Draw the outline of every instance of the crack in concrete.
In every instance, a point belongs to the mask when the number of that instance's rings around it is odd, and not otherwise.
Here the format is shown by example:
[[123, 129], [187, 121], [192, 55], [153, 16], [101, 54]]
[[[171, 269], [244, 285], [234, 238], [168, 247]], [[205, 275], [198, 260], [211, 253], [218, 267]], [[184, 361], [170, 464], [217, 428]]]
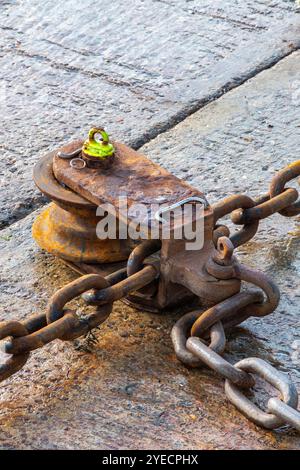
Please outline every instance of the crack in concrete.
[[41, 41], [45, 42], [48, 44], [57, 46], [67, 51], [70, 51], [76, 53], [85, 57], [90, 57], [88, 56], [95, 57], [99, 57], [100, 55], [88, 50], [84, 49], [80, 49], [72, 48], [68, 46], [66, 46], [58, 42], [45, 38], [41, 38]]
[[[64, 70], [70, 72], [80, 73], [91, 78], [100, 78], [110, 84], [121, 87], [127, 87], [133, 94], [138, 95], [147, 101], [149, 100], [149, 96], [143, 96], [142, 90], [146, 90], [157, 96], [157, 92], [145, 84], [143, 80], [136, 79], [133, 81], [129, 82], [116, 77], [112, 77], [112, 71], [109, 75], [102, 72], [97, 72], [81, 69], [83, 68], [68, 65], [61, 62], [56, 62], [44, 55], [35, 53], [31, 53], [20, 47], [21, 43], [18, 48], [10, 47], [3, 48], [2, 53], [15, 53], [18, 55], [46, 62], [52, 67], [59, 70]], [[86, 57], [99, 57], [99, 54], [96, 54], [92, 51], [78, 49], [69, 47], [55, 41], [50, 40], [46, 38], [41, 38], [40, 41], [62, 48], [64, 50]], [[120, 62], [117, 60], [110, 60], [106, 63], [113, 63], [119, 66], [127, 68], [144, 74], [149, 77], [158, 77], [159, 75], [142, 68], [138, 68], [133, 65]], [[2, 25], [0, 25], [0, 30], [7, 31], [12, 31], [24, 36], [24, 32], [15, 28]]]
[[287, 57], [299, 48], [295, 46], [291, 51], [276, 58], [270, 58], [269, 63], [265, 63], [263, 67], [258, 66], [245, 77], [240, 77], [240, 79], [235, 81], [233, 80], [226, 84], [221, 88], [217, 90], [213, 93], [191, 105], [188, 105], [184, 107], [176, 114], [171, 118], [169, 118], [167, 122], [156, 125], [140, 138], [136, 139], [131, 145], [134, 149], [137, 149], [154, 139], [159, 135], [170, 130], [188, 117], [192, 115], [213, 101], [218, 99], [230, 91], [237, 88], [260, 73], [274, 66], [279, 62]]
[[142, 92], [143, 90], [147, 90], [155, 95], [157, 95], [151, 87], [147, 87], [142, 81], [136, 79], [134, 82], [130, 82], [113, 77], [102, 72], [95, 72], [84, 69], [59, 62], [54, 62], [49, 58], [43, 55], [29, 52], [19, 47], [17, 48], [6, 47], [2, 50], [6, 53], [14, 53], [17, 55], [38, 60], [39, 61], [43, 61], [47, 63], [55, 69], [62, 70], [69, 72], [75, 72], [89, 77], [90, 78], [98, 78], [102, 79], [108, 83], [120, 87], [125, 87], [130, 90], [133, 94], [137, 94], [142, 97], [147, 101], [149, 100], [149, 96], [144, 96]]
[[[221, 20], [228, 23], [250, 31], [257, 31], [261, 30], [264, 31], [268, 28], [264, 26], [254, 25], [245, 21], [236, 20], [225, 15], [219, 14], [214, 13], [210, 11], [205, 12], [199, 11], [195, 6], [190, 8], [182, 8], [182, 10], [193, 15], [194, 14], [208, 18], [220, 19]], [[164, 4], [173, 7], [178, 8], [173, 3], [166, 0], [155, 0], [156, 2]]]
[[[62, 44], [56, 41], [50, 40], [46, 38], [41, 38], [40, 41], [52, 45], [62, 48], [63, 50], [75, 53], [84, 57], [101, 57], [101, 55], [92, 51], [85, 49], [78, 49], [69, 47]], [[136, 67], [135, 65], [126, 63], [115, 58], [113, 59], [103, 59], [107, 63], [112, 63], [118, 66], [126, 68], [143, 74], [149, 77], [154, 77], [158, 78], [160, 73], [156, 73], [141, 67]], [[52, 65], [53, 65], [53, 61], [47, 57], [42, 55], [36, 54], [31, 54], [24, 50], [26, 49], [18, 49], [22, 51], [24, 56], [27, 54], [27, 57], [32, 58], [36, 58], [39, 60], [43, 59]], [[153, 89], [144, 86], [144, 82], [140, 81], [136, 79], [135, 83], [130, 84], [129, 82], [121, 81], [118, 79], [120, 83], [120, 86], [136, 86], [136, 83], [141, 83], [143, 88], [153, 92]], [[24, 36], [24, 32], [15, 28], [2, 25], [0, 25], [0, 30], [7, 31], [12, 31], [19, 34]], [[99, 74], [98, 72], [97, 77], [105, 77], [109, 83], [110, 76], [106, 74]], [[15, 48], [8, 48], [8, 52], [16, 52]], [[69, 67], [64, 64], [57, 63], [58, 66]], [[78, 68], [78, 71], [82, 72], [86, 72], [85, 70]], [[112, 82], [115, 86], [116, 82]]]
[[[40, 39], [48, 44], [54, 45], [63, 49], [63, 50], [70, 51], [82, 56], [87, 57], [101, 57], [101, 54], [85, 49], [79, 49], [73, 48], [52, 40], [45, 38]], [[103, 59], [107, 63], [111, 63], [121, 67], [127, 68], [127, 69], [136, 71], [137, 72], [142, 73], [150, 77], [160, 77], [159, 73], [156, 73], [141, 67], [137, 67], [133, 64], [129, 64], [115, 58], [113, 59]]]

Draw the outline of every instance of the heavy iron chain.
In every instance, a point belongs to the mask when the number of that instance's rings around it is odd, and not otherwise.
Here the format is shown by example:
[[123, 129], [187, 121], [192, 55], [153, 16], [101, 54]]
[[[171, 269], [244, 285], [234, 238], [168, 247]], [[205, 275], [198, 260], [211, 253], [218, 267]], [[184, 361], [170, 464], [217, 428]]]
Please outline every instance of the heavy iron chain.
[[[56, 339], [67, 340], [73, 340], [88, 333], [106, 320], [112, 311], [113, 302], [124, 297], [129, 293], [138, 290], [152, 282], [160, 274], [156, 262], [148, 265], [143, 266], [141, 270], [127, 277], [127, 269], [125, 268], [105, 277], [97, 274], [84, 275], [60, 289], [50, 299], [45, 313], [34, 315], [23, 321], [5, 321], [0, 323], [0, 340], [7, 338], [4, 349], [6, 353], [11, 355], [7, 361], [0, 366], [0, 382], [11, 376], [23, 367], [29, 357], [30, 351], [37, 349]], [[94, 312], [84, 317], [79, 317], [76, 312], [64, 307], [67, 303], [92, 289], [96, 289], [99, 298]]]
[[[197, 310], [184, 315], [174, 326], [171, 335], [176, 355], [180, 361], [189, 366], [196, 367], [205, 364], [217, 372], [225, 379], [225, 392], [230, 401], [251, 420], [264, 427], [272, 429], [287, 422], [300, 431], [300, 414], [297, 410], [298, 397], [296, 389], [292, 382], [263, 360], [256, 358], [245, 359], [233, 365], [221, 357], [226, 345], [225, 330], [242, 322], [251, 316], [261, 317], [271, 313], [277, 307], [279, 300], [279, 291], [275, 284], [264, 274], [248, 268], [237, 262], [233, 256], [233, 250], [251, 239], [258, 229], [259, 221], [277, 212], [288, 217], [300, 214], [300, 203], [297, 191], [292, 188], [286, 189], [284, 184], [300, 175], [300, 159], [278, 173], [273, 179], [268, 193], [255, 200], [245, 195], [234, 195], [213, 205], [215, 221], [214, 239], [217, 249], [213, 257], [207, 263], [207, 271], [217, 279], [225, 279], [236, 278], [260, 287], [264, 291], [241, 292], [225, 300], [202, 313]], [[160, 271], [159, 264], [154, 261], [149, 264], [144, 264], [145, 258], [160, 249], [160, 241], [150, 239], [137, 247], [129, 258], [127, 267], [105, 277], [95, 274], [86, 275], [68, 284], [54, 294], [49, 302], [45, 313], [32, 316], [23, 321], [5, 321], [0, 324], [0, 340], [5, 339], [5, 352], [12, 356], [0, 366], [0, 382], [11, 376], [23, 367], [29, 358], [30, 352], [56, 339], [72, 340], [86, 334], [106, 320], [112, 311], [113, 302], [122, 298], [135, 291], [143, 289], [159, 277]], [[255, 381], [251, 373], [256, 373], [263, 377], [280, 391], [283, 401], [272, 397], [267, 403], [268, 412], [262, 411], [245, 397], [240, 389], [248, 389], [254, 386]], [[66, 304], [81, 294], [87, 303], [96, 307], [94, 312], [83, 317], [79, 317], [74, 310], [65, 308]], [[218, 224], [219, 219], [230, 214], [234, 224], [243, 225], [241, 230], [231, 236], [228, 227]], [[210, 340], [208, 347], [204, 341], [208, 336]]]
[[[262, 292], [241, 292], [214, 306], [202, 313], [198, 311], [189, 312], [178, 320], [172, 330], [171, 337], [177, 358], [189, 367], [199, 367], [206, 365], [225, 379], [225, 395], [248, 419], [261, 426], [271, 430], [288, 423], [300, 432], [300, 414], [297, 410], [298, 394], [295, 386], [287, 376], [279, 372], [265, 361], [259, 358], [246, 358], [233, 365], [221, 356], [225, 349], [226, 339], [224, 330], [242, 322], [250, 316], [264, 316], [274, 311], [279, 301], [279, 292], [277, 287], [265, 274], [248, 268], [236, 262], [232, 255], [234, 249], [250, 240], [257, 232], [259, 221], [277, 212], [284, 216], [289, 217], [300, 214], [300, 202], [297, 190], [290, 188], [286, 189], [284, 184], [300, 175], [300, 159], [276, 174], [271, 183], [269, 193], [254, 200], [244, 195], [234, 195], [213, 205], [216, 225], [220, 218], [230, 214], [232, 222], [243, 226], [241, 230], [231, 236], [227, 226], [221, 225], [215, 229], [217, 251], [206, 267], [208, 272], [218, 279], [237, 278], [260, 287], [266, 296], [265, 300]], [[272, 397], [268, 400], [267, 411], [263, 411], [244, 395], [243, 390], [254, 388], [255, 380], [251, 373], [259, 375], [279, 391], [282, 399]], [[208, 346], [204, 341], [209, 338]]]

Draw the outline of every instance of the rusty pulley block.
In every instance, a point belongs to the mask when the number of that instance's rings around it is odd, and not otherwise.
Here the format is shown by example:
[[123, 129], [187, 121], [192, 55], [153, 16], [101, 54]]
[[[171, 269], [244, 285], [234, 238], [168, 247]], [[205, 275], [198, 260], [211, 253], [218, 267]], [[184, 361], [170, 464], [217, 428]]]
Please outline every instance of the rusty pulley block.
[[[3, 322], [0, 326], [0, 339], [6, 338], [5, 349], [12, 357], [0, 367], [0, 380], [4, 380], [22, 367], [32, 351], [55, 339], [70, 340], [88, 333], [108, 318], [115, 300], [124, 300], [143, 310], [164, 312], [179, 308], [183, 315], [173, 328], [172, 340], [177, 358], [189, 367], [209, 366], [226, 379], [225, 388], [226, 396], [251, 420], [264, 427], [273, 428], [288, 422], [300, 431], [300, 416], [297, 410], [298, 396], [295, 386], [283, 375], [261, 359], [249, 358], [232, 365], [221, 357], [226, 345], [226, 331], [251, 316], [263, 317], [274, 311], [279, 303], [279, 290], [266, 274], [251, 269], [241, 264], [234, 254], [234, 249], [250, 240], [256, 233], [260, 220], [277, 212], [285, 216], [300, 214], [300, 204], [297, 190], [285, 187], [286, 182], [300, 176], [300, 160], [280, 171], [273, 179], [268, 193], [254, 200], [245, 195], [234, 195], [213, 205], [206, 200], [205, 195], [123, 144], [109, 141], [107, 133], [101, 128], [92, 128], [87, 140], [73, 142], [43, 157], [34, 168], [34, 179], [39, 189], [51, 199], [52, 203], [42, 212], [33, 225], [33, 237], [43, 249], [61, 258], [82, 276], [62, 288], [50, 299], [46, 312], [22, 321]], [[243, 395], [242, 389], [252, 388], [255, 382], [252, 373], [262, 375], [280, 391], [282, 400], [270, 398], [267, 411], [260, 410]], [[94, 306], [94, 313], [81, 317], [66, 307], [67, 302], [81, 295], [88, 305]], [[230, 214], [233, 223], [241, 226], [234, 234], [219, 220]], [[99, 226], [103, 227], [113, 220], [114, 236], [99, 236]], [[242, 283], [249, 283], [259, 288], [251, 291], [241, 290]]]
[[[197, 301], [200, 297], [204, 302], [213, 304], [238, 292], [240, 288], [240, 281], [236, 279], [216, 279], [203, 268], [214, 250], [214, 214], [203, 194], [136, 152], [122, 144], [114, 143], [114, 157], [106, 167], [90, 168], [90, 163], [78, 167], [78, 160], [86, 162], [86, 157], [78, 157], [84, 153], [81, 148], [87, 146], [86, 142], [75, 142], [47, 155], [39, 161], [34, 171], [34, 179], [40, 190], [54, 201], [36, 220], [33, 227], [33, 236], [42, 248], [62, 258], [80, 272], [106, 274], [126, 266], [129, 255], [136, 246], [128, 262], [128, 273], [133, 274], [141, 268], [143, 260], [161, 247], [160, 264], [160, 278], [151, 289], [147, 288], [147, 294], [136, 296], [136, 305], [157, 311], [188, 301]], [[172, 207], [176, 203], [188, 200], [203, 205], [204, 231], [203, 247], [199, 253], [185, 251], [185, 241], [171, 238], [151, 240], [138, 248], [139, 243], [127, 237], [104, 240], [99, 240], [96, 233], [96, 227], [101, 218], [95, 215], [98, 205], [109, 204], [115, 208], [125, 194], [128, 206], [126, 221], [116, 221], [127, 224], [135, 222], [135, 215], [130, 215], [130, 209], [133, 205], [142, 204], [148, 209], [153, 205]], [[148, 239], [148, 227], [145, 223], [143, 236]], [[222, 234], [222, 228], [215, 232], [215, 237]], [[177, 282], [176, 276], [180, 276], [180, 282]]]

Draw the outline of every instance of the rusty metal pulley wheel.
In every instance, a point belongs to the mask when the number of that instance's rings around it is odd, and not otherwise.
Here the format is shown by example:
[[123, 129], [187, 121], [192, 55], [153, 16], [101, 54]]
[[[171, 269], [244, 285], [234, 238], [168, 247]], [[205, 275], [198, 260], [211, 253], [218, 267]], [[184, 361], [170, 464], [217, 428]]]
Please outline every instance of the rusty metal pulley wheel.
[[[96, 230], [97, 224], [101, 219], [96, 213], [96, 206], [62, 184], [53, 175], [53, 158], [58, 153], [54, 150], [38, 161], [34, 169], [34, 180], [40, 191], [53, 201], [36, 219], [32, 229], [33, 237], [41, 248], [63, 259], [73, 263], [98, 264], [126, 261], [136, 244], [130, 240], [101, 240], [97, 237]], [[78, 147], [78, 141], [64, 148], [69, 151]]]

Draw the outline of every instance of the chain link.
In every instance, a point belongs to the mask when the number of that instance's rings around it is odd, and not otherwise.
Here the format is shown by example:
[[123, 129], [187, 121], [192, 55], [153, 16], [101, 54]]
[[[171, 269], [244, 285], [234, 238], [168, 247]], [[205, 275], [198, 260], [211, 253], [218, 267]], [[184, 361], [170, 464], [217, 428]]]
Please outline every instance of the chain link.
[[144, 266], [142, 270], [128, 277], [114, 285], [98, 291], [94, 289], [92, 292], [83, 294], [82, 296], [86, 303], [90, 305], [102, 305], [108, 302], [113, 302], [127, 296], [130, 293], [141, 289], [149, 284], [157, 278], [159, 271], [158, 263], [155, 263]]
[[186, 343], [186, 348], [193, 354], [209, 367], [231, 382], [240, 387], [247, 389], [254, 386], [255, 382], [252, 376], [242, 370], [240, 370], [236, 367], [232, 366], [231, 364], [210, 348], [203, 343], [200, 338], [191, 336]]
[[269, 399], [267, 406], [268, 411], [279, 418], [283, 423], [289, 424], [300, 432], [300, 413], [295, 409], [285, 403], [281, 400], [273, 397]]
[[[255, 202], [249, 196], [243, 195], [234, 195], [228, 197], [221, 201], [211, 206], [214, 212], [214, 222], [216, 225], [218, 221], [225, 216], [231, 214], [235, 210], [240, 208], [245, 209], [251, 208], [255, 206]], [[244, 227], [230, 237], [230, 239], [234, 247], [235, 248], [246, 243], [248, 241], [253, 238], [257, 231], [259, 225], [259, 221], [255, 220], [245, 224]]]
[[[277, 173], [274, 177], [272, 181], [269, 189], [271, 198], [276, 196], [282, 193], [285, 189], [285, 184], [290, 181], [300, 176], [300, 160], [297, 160], [286, 167]], [[287, 217], [291, 217], [300, 214], [300, 201], [289, 205], [285, 208], [280, 210], [280, 214]]]
[[[294, 421], [299, 430], [300, 427], [300, 413], [296, 411], [298, 403], [298, 394], [295, 386], [288, 377], [279, 372], [269, 364], [260, 358], [248, 358], [240, 361], [234, 365], [234, 368], [249, 373], [255, 373], [272, 385], [280, 392], [282, 399], [289, 411], [293, 410]], [[279, 412], [275, 411], [276, 414], [266, 412], [261, 410], [245, 396], [231, 380], [226, 379], [225, 384], [225, 393], [228, 399], [249, 419], [259, 425], [268, 429], [274, 429], [288, 422], [280, 412], [281, 408], [279, 406]], [[272, 410], [272, 402], [274, 408], [274, 404], [272, 401], [270, 405]]]
[[[199, 311], [194, 311], [186, 314], [178, 320], [172, 329], [171, 333], [171, 337], [176, 356], [181, 362], [190, 367], [202, 367], [204, 362], [199, 359], [187, 349], [186, 344], [190, 334], [191, 328], [199, 315]], [[225, 350], [226, 340], [223, 326], [221, 322], [217, 322], [210, 328], [210, 341], [209, 348], [212, 350], [221, 354]]]
[[300, 176], [300, 160], [297, 160], [277, 173], [272, 180], [269, 189], [269, 193], [263, 195], [255, 199], [245, 195], [233, 195], [212, 205], [214, 212], [215, 225], [223, 217], [230, 214], [232, 222], [238, 225], [243, 225], [242, 229], [230, 236], [230, 240], [235, 248], [249, 241], [256, 234], [260, 220], [270, 216], [277, 212], [283, 216], [290, 217], [300, 214], [300, 202], [298, 192], [295, 188], [285, 188], [286, 183]]
[[[0, 382], [6, 379], [18, 371], [24, 366], [27, 361], [29, 357], [29, 352], [24, 352], [21, 354], [15, 355], [7, 359], [4, 363], [0, 365]], [[0, 324], [0, 340], [1, 340], [9, 336], [16, 338], [28, 334], [26, 327], [20, 322], [16, 321], [5, 321]]]
[[[198, 336], [202, 337], [213, 324], [224, 319], [224, 323], [226, 328], [226, 323], [229, 319], [231, 327], [235, 319], [235, 325], [241, 323], [241, 314], [243, 319], [245, 318], [243, 309], [248, 306], [253, 306], [259, 302], [263, 302], [263, 295], [259, 292], [240, 292], [210, 308], [200, 315], [198, 311], [198, 317], [192, 326], [191, 331], [192, 336]], [[247, 313], [247, 318], [251, 315]]]
[[[188, 329], [196, 316], [196, 312], [191, 312], [180, 319], [173, 328], [171, 336], [177, 358], [186, 365], [193, 367], [203, 366], [204, 364], [220, 375], [225, 381], [225, 393], [227, 397], [248, 419], [257, 424], [268, 429], [273, 429], [285, 424], [290, 424], [296, 429], [300, 431], [300, 412], [297, 411], [298, 399], [297, 390], [295, 386], [287, 376], [279, 372], [269, 364], [260, 358], [247, 358], [233, 365], [221, 356], [224, 349], [225, 341], [225, 335], [222, 339], [222, 347], [218, 350], [210, 345], [208, 346], [204, 343], [203, 339], [197, 336], [189, 336]], [[269, 398], [267, 405], [267, 412], [260, 409], [246, 397], [240, 389], [250, 389], [254, 387], [256, 383], [252, 373], [256, 373], [276, 388], [280, 392], [282, 400], [275, 398]], [[214, 331], [217, 332], [223, 331], [222, 323], [219, 321], [210, 327], [210, 332], [211, 338]]]
[[268, 196], [268, 200], [256, 205], [252, 208], [246, 209], [239, 209], [232, 212], [231, 219], [233, 223], [238, 224], [249, 224], [255, 221], [259, 221], [264, 219], [272, 215], [277, 212], [281, 212], [284, 208], [291, 207], [292, 203], [298, 199], [298, 193], [296, 189], [291, 188], [285, 190], [280, 194], [271, 198]]
[[[109, 275], [105, 278], [97, 274], [90, 274], [83, 276], [71, 282], [59, 290], [51, 297], [45, 313], [32, 316], [24, 321], [6, 321], [0, 323], [0, 340], [6, 339], [4, 346], [4, 351], [12, 356], [4, 363], [0, 365], [0, 381], [4, 380], [21, 369], [28, 359], [30, 352], [43, 346], [56, 339], [67, 340], [72, 340], [84, 335], [105, 321], [111, 313], [114, 301], [123, 297], [129, 293], [138, 290], [153, 281], [158, 276], [158, 268], [155, 264], [145, 266], [138, 272], [128, 277], [125, 269]], [[65, 305], [72, 300], [92, 289], [95, 291], [101, 300], [97, 299], [95, 311], [83, 317], [79, 317], [74, 310], [66, 309]], [[94, 292], [91, 296], [96, 296]]]

